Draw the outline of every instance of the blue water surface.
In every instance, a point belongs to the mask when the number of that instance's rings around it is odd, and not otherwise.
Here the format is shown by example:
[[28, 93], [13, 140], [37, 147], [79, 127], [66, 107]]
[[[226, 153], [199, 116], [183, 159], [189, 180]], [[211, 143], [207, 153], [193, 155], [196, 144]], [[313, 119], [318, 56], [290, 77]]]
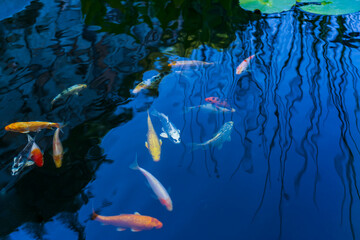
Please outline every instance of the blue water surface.
[[[161, 1], [128, 2], [102, 1], [56, 1], [37, 0], [11, 17], [0, 21], [0, 87], [1, 126], [18, 121], [49, 121], [66, 123], [61, 138], [65, 151], [62, 168], [56, 169], [52, 161], [52, 131], [45, 130], [36, 135], [37, 142], [44, 152], [45, 164], [43, 168], [33, 168], [15, 177], [10, 174], [12, 160], [27, 142], [24, 135], [0, 130], [1, 158], [0, 184], [2, 189], [0, 236], [6, 239], [242, 239], [250, 240], [270, 239], [356, 239], [360, 238], [359, 147], [360, 138], [359, 119], [360, 13], [337, 16], [321, 16], [304, 12], [297, 7], [285, 12], [270, 15], [248, 12], [240, 8], [236, 1], [174, 1], [166, 4]], [[147, 130], [147, 111], [153, 109], [166, 114], [181, 132], [181, 144], [175, 144], [167, 139], [162, 139], [161, 160], [154, 163], [145, 145]], [[99, 214], [108, 216], [136, 212], [159, 219], [164, 224], [161, 229], [140, 232], [116, 231], [116, 227], [90, 220], [93, 209]], [[129, 168], [137, 156], [139, 166], [150, 172], [168, 189], [174, 208], [171, 212], [161, 205], [141, 173]], [[231, 139], [220, 148], [213, 146], [195, 150], [193, 144], [208, 141], [229, 121], [234, 121]], [[226, 100], [236, 112], [214, 113], [191, 107], [206, 104], [205, 98], [213, 96]], [[64, 89], [77, 83], [85, 83], [89, 86], [77, 96], [71, 96], [51, 108], [50, 101]], [[168, 71], [156, 89], [142, 91], [135, 95], [130, 92], [139, 82]], [[195, 60], [214, 63], [210, 65], [169, 67], [168, 63], [181, 60]], [[239, 76], [235, 69], [245, 59], [254, 54], [248, 69]], [[150, 116], [157, 135], [161, 133], [161, 123], [156, 117]]]

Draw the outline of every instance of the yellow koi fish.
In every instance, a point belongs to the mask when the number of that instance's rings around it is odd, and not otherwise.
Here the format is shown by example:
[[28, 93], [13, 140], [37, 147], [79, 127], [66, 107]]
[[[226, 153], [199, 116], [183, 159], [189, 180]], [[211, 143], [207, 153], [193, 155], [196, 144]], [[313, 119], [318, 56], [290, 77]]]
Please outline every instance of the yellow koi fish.
[[146, 149], [147, 147], [154, 161], [156, 162], [160, 160], [161, 150], [162, 141], [160, 140], [159, 139], [155, 131], [148, 111], [147, 113], [148, 115], [147, 121], [148, 125], [147, 140], [145, 143]]
[[62, 166], [63, 150], [63, 148], [59, 137], [59, 133], [60, 129], [58, 128], [57, 128], [54, 134], [53, 141], [53, 159], [56, 167], [59, 168]]

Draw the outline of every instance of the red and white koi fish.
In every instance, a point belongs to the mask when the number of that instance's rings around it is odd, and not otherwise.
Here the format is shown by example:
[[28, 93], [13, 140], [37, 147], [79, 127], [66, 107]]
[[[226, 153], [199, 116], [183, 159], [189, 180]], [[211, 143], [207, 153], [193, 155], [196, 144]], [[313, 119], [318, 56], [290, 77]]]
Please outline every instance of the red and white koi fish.
[[256, 54], [252, 55], [244, 60], [243, 61], [236, 69], [236, 74], [238, 74], [238, 75], [245, 71], [246, 71], [250, 64], [250, 60], [254, 58]]
[[167, 209], [168, 211], [172, 211], [173, 209], [172, 201], [168, 193], [161, 183], [150, 173], [144, 169], [140, 167], [139, 166], [137, 162], [137, 156], [134, 162], [134, 163], [130, 165], [130, 168], [134, 170], [139, 170], [146, 178], [151, 188], [163, 206], [164, 205]]
[[134, 213], [136, 214], [122, 214], [114, 216], [103, 216], [96, 214], [93, 210], [93, 213], [91, 219], [94, 220], [98, 221], [104, 224], [105, 225], [112, 225], [116, 226], [118, 231], [123, 231], [127, 229], [131, 229], [132, 232], [138, 232], [144, 230], [150, 230], [154, 228], [158, 229], [162, 228], [163, 224], [158, 219], [148, 216], [141, 215], [137, 212]]
[[59, 135], [60, 128], [57, 128], [54, 134], [53, 139], [53, 159], [56, 167], [59, 168], [62, 166], [63, 152], [63, 148], [60, 140]]
[[221, 98], [215, 97], [209, 97], [204, 99], [206, 100], [204, 101], [209, 102], [217, 106], [227, 107], [226, 108], [230, 107], [230, 105], [224, 100], [219, 99]]
[[43, 154], [38, 145], [34, 141], [31, 148], [28, 158], [32, 160], [38, 167], [42, 167], [44, 164], [43, 158]]

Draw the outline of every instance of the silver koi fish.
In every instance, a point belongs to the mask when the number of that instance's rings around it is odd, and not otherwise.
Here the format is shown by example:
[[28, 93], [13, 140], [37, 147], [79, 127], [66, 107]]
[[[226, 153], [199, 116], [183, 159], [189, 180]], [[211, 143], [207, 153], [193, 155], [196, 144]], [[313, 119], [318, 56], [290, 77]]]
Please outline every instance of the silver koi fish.
[[180, 135], [180, 130], [176, 128], [174, 124], [171, 122], [169, 120], [168, 116], [155, 110], [152, 110], [151, 114], [154, 116], [156, 116], [161, 122], [163, 127], [162, 130], [163, 131], [160, 135], [161, 137], [166, 138], [167, 138], [176, 144], [178, 144], [181, 142]]
[[137, 156], [136, 154], [136, 158], [133, 164], [132, 163], [129, 167], [134, 170], [139, 170], [146, 178], [151, 188], [152, 189], [162, 205], [166, 207], [168, 211], [172, 211], [173, 209], [172, 201], [168, 193], [162, 184], [150, 173], [144, 169], [140, 167], [139, 166], [137, 160]]
[[51, 101], [51, 103], [52, 107], [54, 103], [58, 100], [64, 97], [69, 96], [73, 94], [79, 95], [78, 94], [82, 89], [87, 88], [87, 85], [85, 84], [76, 84], [66, 89], [59, 94]]
[[222, 112], [226, 113], [227, 112], [233, 112], [237, 111], [233, 108], [228, 108], [219, 106], [209, 103], [205, 104], [196, 106], [189, 107], [188, 110], [190, 110], [198, 108], [209, 111], [210, 112], [217, 113]]
[[199, 148], [204, 148], [209, 145], [213, 146], [217, 146], [220, 150], [221, 149], [224, 142], [227, 141], [231, 141], [231, 134], [233, 127], [234, 123], [233, 121], [229, 121], [224, 124], [216, 134], [214, 137], [207, 141], [203, 143], [194, 143], [192, 146], [194, 151], [195, 150]]

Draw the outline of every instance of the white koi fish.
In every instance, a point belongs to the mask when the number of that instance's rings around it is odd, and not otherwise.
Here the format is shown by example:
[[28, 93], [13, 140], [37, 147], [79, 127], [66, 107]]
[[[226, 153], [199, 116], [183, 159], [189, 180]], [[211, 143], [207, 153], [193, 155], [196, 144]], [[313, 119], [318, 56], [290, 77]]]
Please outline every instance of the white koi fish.
[[254, 58], [255, 57], [255, 53], [254, 55], [252, 55], [241, 62], [241, 63], [236, 69], [236, 74], [238, 74], [238, 75], [245, 71], [246, 71], [250, 64], [250, 60]]
[[180, 130], [176, 128], [174, 124], [171, 122], [169, 120], [168, 116], [155, 110], [152, 110], [151, 114], [154, 116], [155, 116], [161, 121], [163, 128], [162, 127], [163, 132], [159, 135], [162, 136], [160, 137], [167, 138], [176, 144], [178, 144], [181, 142], [180, 135]]
[[146, 178], [151, 188], [163, 206], [164, 205], [167, 209], [168, 211], [172, 211], [173, 207], [171, 199], [168, 193], [161, 183], [150, 173], [144, 169], [140, 167], [139, 166], [137, 162], [137, 156], [136, 154], [136, 158], [133, 164], [130, 165], [130, 168], [134, 170], [139, 170]]
[[189, 107], [188, 110], [190, 110], [198, 108], [209, 111], [214, 113], [225, 112], [233, 112], [237, 111], [233, 108], [229, 108], [223, 107], [209, 103], [205, 104], [196, 106]]
[[233, 121], [229, 121], [224, 124], [216, 134], [214, 137], [207, 141], [203, 143], [194, 143], [192, 146], [194, 151], [195, 150], [199, 148], [204, 148], [209, 145], [214, 146], [218, 146], [219, 149], [221, 149], [224, 142], [227, 141], [231, 141], [231, 134], [233, 127], [234, 123]]

